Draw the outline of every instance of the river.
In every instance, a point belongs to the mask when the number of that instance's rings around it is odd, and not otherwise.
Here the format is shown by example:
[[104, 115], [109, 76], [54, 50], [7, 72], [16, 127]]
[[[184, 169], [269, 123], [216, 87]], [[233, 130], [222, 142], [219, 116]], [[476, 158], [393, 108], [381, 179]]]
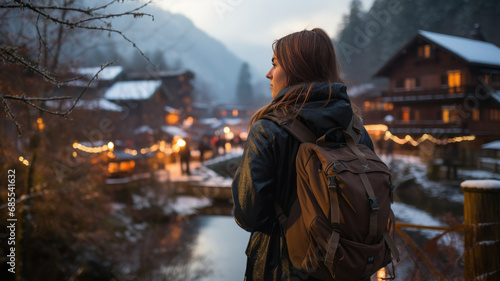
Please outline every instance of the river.
[[226, 281], [243, 280], [246, 262], [245, 249], [249, 237], [248, 233], [237, 226], [232, 216], [210, 215], [200, 215], [195, 218], [194, 224], [197, 225], [197, 237], [194, 242], [194, 255], [204, 257], [209, 261], [212, 271], [198, 280], [207, 281]]

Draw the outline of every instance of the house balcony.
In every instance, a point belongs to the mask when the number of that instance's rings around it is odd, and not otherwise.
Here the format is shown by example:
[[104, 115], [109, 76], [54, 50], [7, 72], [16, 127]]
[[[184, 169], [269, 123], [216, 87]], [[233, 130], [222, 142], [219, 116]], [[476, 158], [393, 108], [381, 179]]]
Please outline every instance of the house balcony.
[[388, 125], [388, 128], [391, 133], [397, 135], [420, 135], [424, 134], [441, 135], [453, 136], [472, 135], [480, 136], [483, 135], [493, 135], [500, 136], [500, 129], [497, 122], [493, 121], [475, 121], [467, 120], [463, 122], [452, 122], [446, 123], [441, 120], [421, 120], [417, 121], [413, 120], [407, 121], [395, 120]]
[[467, 135], [472, 134], [468, 128], [464, 128], [463, 124], [453, 123], [445, 123], [440, 120], [422, 120], [416, 121], [412, 120], [408, 121], [395, 120], [388, 125], [388, 128], [391, 133], [395, 135], [421, 135], [425, 134], [454, 136], [455, 135]]
[[404, 89], [396, 89], [382, 94], [384, 102], [398, 103], [403, 102], [407, 103], [410, 102], [425, 102], [429, 101], [433, 102], [440, 101], [447, 101], [466, 98], [464, 97], [468, 96], [475, 95], [477, 86], [462, 86], [458, 87], [446, 87], [430, 89], [417, 88], [414, 90], [407, 91]]

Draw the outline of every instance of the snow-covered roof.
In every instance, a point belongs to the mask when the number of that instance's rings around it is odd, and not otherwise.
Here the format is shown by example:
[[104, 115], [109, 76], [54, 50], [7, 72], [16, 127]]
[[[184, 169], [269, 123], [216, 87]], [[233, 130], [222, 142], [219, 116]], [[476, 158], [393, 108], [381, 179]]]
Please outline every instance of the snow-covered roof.
[[178, 114], [180, 113], [179, 109], [177, 109], [173, 107], [169, 106], [165, 106], [164, 109], [167, 112], [174, 114]]
[[81, 101], [78, 103], [77, 107], [80, 107], [80, 103], [81, 102], [82, 102], [81, 107], [89, 110], [100, 110], [113, 111], [120, 112], [124, 109], [120, 106], [105, 99], [100, 99], [98, 100], [94, 100], [86, 101], [88, 100]]
[[144, 125], [134, 130], [134, 134], [139, 134], [146, 133], [153, 134], [154, 132], [154, 130], [150, 127], [146, 125]]
[[106, 92], [104, 95], [105, 98], [109, 100], [143, 100], [151, 98], [154, 93], [158, 90], [162, 83], [161, 80], [145, 80], [143, 81], [122, 81], [114, 83]]
[[494, 141], [489, 143], [483, 144], [482, 147], [484, 149], [495, 149], [500, 150], [500, 140], [496, 141]]
[[185, 131], [178, 127], [174, 126], [162, 126], [161, 129], [164, 132], [172, 136], [184, 137], [183, 138], [190, 136]]
[[481, 41], [465, 38], [420, 30], [418, 33], [429, 40], [442, 47], [452, 52], [467, 61], [467, 62], [480, 64], [500, 66], [500, 48], [493, 44], [488, 42]]
[[500, 103], [500, 89], [499, 91], [495, 91], [492, 93], [492, 97], [498, 102]]
[[[121, 66], [109, 66], [105, 68], [99, 73], [98, 78], [98, 80], [112, 80], [116, 78], [119, 74], [123, 72], [123, 67]], [[101, 70], [101, 67], [83, 67], [81, 68], [77, 68], [72, 71], [76, 74], [82, 75], [88, 77], [93, 77], [100, 70]]]
[[[116, 104], [105, 99], [87, 100], [80, 99], [75, 107], [84, 109], [89, 110], [97, 110], [112, 111], [119, 112], [124, 111], [122, 107]], [[67, 100], [63, 101], [46, 101], [46, 105], [53, 108], [61, 108], [62, 110], [66, 110], [70, 108], [73, 104], [75, 100]], [[59, 103], [63, 103], [62, 105]]]

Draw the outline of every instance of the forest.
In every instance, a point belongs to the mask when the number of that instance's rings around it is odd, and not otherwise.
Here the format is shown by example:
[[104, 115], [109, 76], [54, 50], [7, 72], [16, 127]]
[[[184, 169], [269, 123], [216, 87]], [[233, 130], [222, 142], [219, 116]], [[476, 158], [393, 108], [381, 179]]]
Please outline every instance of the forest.
[[348, 83], [358, 85], [371, 82], [383, 88], [385, 84], [383, 80], [372, 78], [373, 74], [413, 37], [415, 36], [418, 30], [422, 30], [468, 38], [480, 38], [500, 46], [500, 34], [497, 29], [500, 24], [500, 2], [491, 0], [468, 1], [464, 0], [451, 1], [441, 0], [421, 0], [417, 1], [405, 0], [376, 0], [370, 8], [365, 11], [360, 0], [352, 0], [350, 7], [350, 13], [344, 17], [338, 38], [333, 39], [337, 49], [337, 55], [341, 63], [341, 68]]

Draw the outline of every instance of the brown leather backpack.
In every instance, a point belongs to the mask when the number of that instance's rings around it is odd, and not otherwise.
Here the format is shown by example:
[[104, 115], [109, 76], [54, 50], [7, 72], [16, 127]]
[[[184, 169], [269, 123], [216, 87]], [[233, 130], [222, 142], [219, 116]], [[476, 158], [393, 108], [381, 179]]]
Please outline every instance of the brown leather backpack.
[[264, 118], [272, 120], [284, 128], [301, 142], [296, 158], [297, 182], [297, 192], [298, 198], [294, 203], [288, 216], [283, 211], [279, 204], [275, 202], [275, 211], [283, 229], [290, 259], [293, 265], [308, 275], [323, 280], [367, 280], [374, 273], [392, 261], [391, 253], [398, 262], [399, 254], [390, 234], [394, 226], [394, 216], [391, 209], [393, 187], [389, 169], [371, 149], [364, 145], [358, 143], [362, 132], [362, 126], [359, 117], [353, 116], [347, 131], [343, 132], [347, 143], [335, 148], [330, 148], [325, 135], [318, 139], [300, 120], [295, 120], [291, 123], [267, 114]]

